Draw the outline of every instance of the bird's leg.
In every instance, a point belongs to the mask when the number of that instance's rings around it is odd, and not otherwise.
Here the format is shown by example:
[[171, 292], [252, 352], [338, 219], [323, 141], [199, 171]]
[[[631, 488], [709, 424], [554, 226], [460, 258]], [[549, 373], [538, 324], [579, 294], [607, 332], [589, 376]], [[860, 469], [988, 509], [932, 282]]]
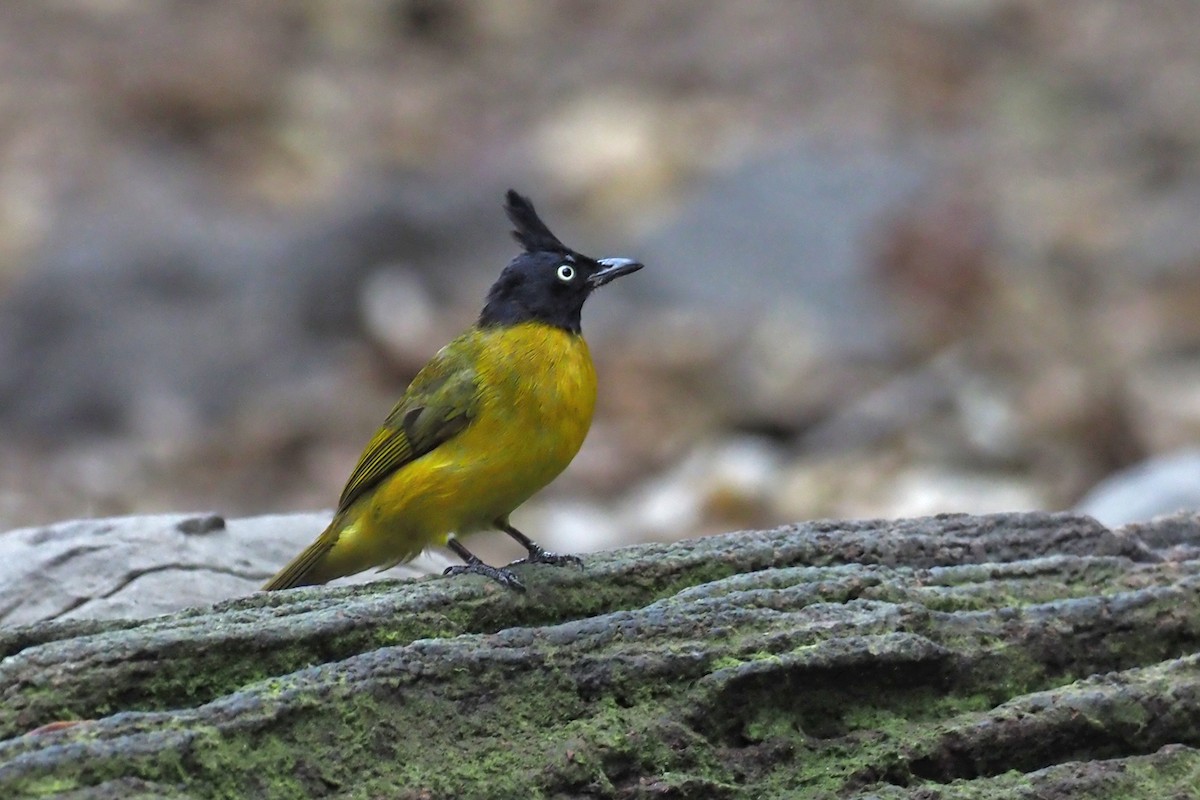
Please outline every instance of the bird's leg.
[[563, 566], [571, 565], [583, 567], [583, 560], [574, 555], [553, 553], [544, 549], [510, 524], [504, 518], [495, 522], [496, 527], [511, 537], [527, 550], [528, 554], [526, 558], [511, 562], [512, 564], [531, 563], [539, 563]]
[[446, 545], [467, 563], [463, 565], [456, 565], [448, 567], [444, 571], [443, 575], [475, 574], [484, 576], [497, 581], [508, 588], [523, 592], [525, 587], [511, 570], [491, 566], [485, 563], [471, 552], [455, 538], [449, 538]]

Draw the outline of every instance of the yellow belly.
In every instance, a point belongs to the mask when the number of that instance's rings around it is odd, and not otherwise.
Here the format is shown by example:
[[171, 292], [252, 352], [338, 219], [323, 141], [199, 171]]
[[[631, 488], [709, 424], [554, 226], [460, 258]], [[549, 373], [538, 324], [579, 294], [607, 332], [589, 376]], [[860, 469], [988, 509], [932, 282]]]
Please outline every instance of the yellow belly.
[[343, 576], [374, 566], [389, 566], [411, 559], [427, 546], [445, 543], [451, 532], [460, 536], [486, 527], [506, 516], [561, 473], [580, 449], [591, 423], [596, 395], [596, 377], [587, 345], [581, 336], [535, 322], [480, 332], [478, 368], [480, 394], [478, 412], [467, 428], [445, 443], [397, 471], [334, 521], [342, 530], [327, 559], [326, 570]]

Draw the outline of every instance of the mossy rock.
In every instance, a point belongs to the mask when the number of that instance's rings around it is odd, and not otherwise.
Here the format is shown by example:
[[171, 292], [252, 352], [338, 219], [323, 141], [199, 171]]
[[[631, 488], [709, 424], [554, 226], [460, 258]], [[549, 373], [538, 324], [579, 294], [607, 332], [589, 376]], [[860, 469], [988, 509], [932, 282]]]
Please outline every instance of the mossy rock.
[[619, 550], [590, 557], [586, 569], [523, 567], [524, 595], [472, 576], [276, 592], [142, 621], [44, 623], [0, 632], [0, 797], [141, 798], [1056, 798], [1190, 797], [1200, 777], [1200, 516], [1179, 516], [1112, 532], [1089, 518], [1045, 513], [855, 522], [820, 522]]

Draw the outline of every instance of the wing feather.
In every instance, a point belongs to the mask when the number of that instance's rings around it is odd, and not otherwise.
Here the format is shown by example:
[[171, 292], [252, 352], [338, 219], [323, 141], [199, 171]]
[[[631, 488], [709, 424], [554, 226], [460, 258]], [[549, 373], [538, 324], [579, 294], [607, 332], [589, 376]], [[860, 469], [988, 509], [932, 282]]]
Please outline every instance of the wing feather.
[[465, 429], [475, 415], [478, 403], [478, 386], [468, 337], [460, 337], [445, 348], [416, 376], [403, 397], [392, 410], [381, 427], [367, 445], [342, 492], [338, 505], [339, 514], [397, 470], [434, 449]]

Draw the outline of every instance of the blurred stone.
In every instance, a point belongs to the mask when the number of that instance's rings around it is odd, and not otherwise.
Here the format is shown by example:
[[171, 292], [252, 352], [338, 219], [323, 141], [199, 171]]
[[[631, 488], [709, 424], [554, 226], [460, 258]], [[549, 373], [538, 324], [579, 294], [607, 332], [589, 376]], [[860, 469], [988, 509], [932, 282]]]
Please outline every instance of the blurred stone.
[[738, 340], [738, 351], [704, 378], [731, 421], [744, 426], [796, 430], [861, 387], [858, 369], [894, 356], [898, 349], [896, 317], [874, 274], [873, 238], [883, 217], [911, 196], [929, 175], [928, 160], [914, 152], [881, 149], [851, 142], [835, 148], [805, 141], [769, 155], [756, 157], [715, 178], [664, 227], [655, 233], [637, 250], [645, 262], [660, 267], [645, 272], [648, 289], [662, 296], [661, 306], [703, 309], [706, 324]]
[[1011, 389], [995, 366], [983, 363], [965, 347], [951, 346], [904, 372], [865, 384], [861, 391], [847, 394], [845, 400], [807, 430], [800, 439], [800, 447], [804, 452], [848, 450], [854, 448], [879, 447], [900, 439], [924, 458], [980, 463], [1009, 463], [1021, 455], [1026, 444], [1021, 420], [1010, 396]]
[[1010, 0], [905, 0], [879, 8], [889, 19], [874, 30], [879, 42], [880, 69], [894, 91], [894, 113], [911, 122], [947, 128], [963, 124], [978, 112], [983, 100], [979, 85], [992, 65], [991, 52], [1014, 39], [1020, 41], [1026, 29], [1024, 10]]
[[683, 372], [706, 370], [724, 360], [738, 357], [740, 351], [742, 328], [717, 324], [705, 309], [670, 306], [653, 308], [652, 313], [642, 313], [628, 323], [633, 330], [634, 341], [653, 342], [653, 348], [634, 349], [628, 355], [646, 364], [653, 364], [655, 369]]
[[198, 176], [163, 179], [159, 171], [128, 164], [127, 201], [82, 207], [43, 255], [40, 264], [0, 296], [0, 420], [11, 430], [62, 438], [75, 433], [124, 433], [133, 430], [190, 429], [227, 415], [245, 399], [329, 367], [340, 346], [359, 331], [360, 285], [376, 268], [402, 257], [435, 278], [439, 287], [453, 285], [452, 267], [468, 264], [462, 253], [506, 252], [497, 191], [486, 199], [490, 226], [470, 225], [484, 205], [482, 196], [451, 194], [403, 181], [364, 186], [350, 198], [307, 221], [283, 225], [210, 205]]
[[678, 141], [672, 136], [664, 104], [648, 96], [633, 94], [588, 94], [555, 109], [534, 134], [532, 149], [550, 179], [574, 196], [586, 198], [591, 205], [612, 211], [627, 208], [632, 204], [644, 205], [662, 195], [675, 183], [680, 170]]
[[[663, 266], [644, 274], [670, 305], [697, 306], [720, 313], [719, 320], [802, 304], [830, 352], [836, 355], [877, 355], [891, 351], [895, 323], [872, 278], [873, 260], [871, 240], [882, 217], [910, 197], [928, 177], [929, 160], [917, 153], [846, 142], [837, 147], [802, 142], [770, 155], [757, 157], [711, 179], [669, 224], [649, 237], [639, 251], [645, 263]], [[686, 265], [686, 279], [681, 279], [680, 267]]]
[[890, 452], [853, 451], [801, 459], [782, 470], [777, 480], [770, 504], [778, 518], [792, 520], [818, 518], [865, 518], [888, 517], [912, 511], [921, 515], [961, 512], [968, 513], [990, 513], [999, 509], [1033, 510], [1046, 507], [1046, 499], [1031, 480], [1007, 474], [923, 461], [908, 463], [904, 455]]
[[97, 95], [130, 124], [204, 147], [219, 148], [233, 140], [228, 131], [239, 126], [263, 125], [278, 100], [290, 30], [284, 19], [261, 4], [219, 4], [184, 4], [163, 15], [150, 7], [131, 3], [110, 21], [139, 31], [139, 35], [117, 40], [101, 36], [100, 63], [91, 65], [98, 82], [107, 84]]
[[1140, 284], [1126, 287], [1110, 296], [1095, 310], [1093, 323], [1107, 351], [1123, 364], [1185, 352], [1200, 350], [1200, 253], [1195, 260], [1187, 265], [1189, 272], [1185, 277], [1156, 279], [1148, 285]]
[[1030, 511], [1045, 508], [1046, 500], [1030, 480], [998, 473], [977, 472], [937, 465], [915, 465], [901, 471], [885, 485], [877, 487], [873, 497], [855, 498], [855, 516], [882, 517], [913, 515], [922, 516], [946, 513], [994, 513], [1002, 511]]
[[960, 340], [977, 331], [989, 305], [995, 301], [992, 266], [988, 261], [995, 249], [991, 240], [993, 223], [982, 199], [983, 189], [969, 177], [956, 173], [931, 190], [919, 193], [915, 200], [896, 210], [876, 238], [879, 243], [875, 267], [877, 277], [888, 288], [909, 347], [924, 353]]
[[442, 335], [434, 300], [421, 276], [410, 269], [400, 268], [380, 269], [366, 278], [361, 290], [362, 294], [363, 321], [368, 336], [386, 350], [393, 360], [418, 370], [450, 337]]
[[954, 388], [954, 406], [964, 450], [979, 459], [995, 462], [1007, 462], [1016, 459], [1026, 444], [1019, 417], [1004, 384], [997, 377], [982, 370], [978, 370], [960, 380]]
[[847, 498], [869, 491], [880, 482], [889, 479], [891, 470], [887, 468], [881, 471], [877, 461], [858, 452], [842, 451], [798, 458], [782, 467], [775, 478], [769, 500], [771, 510], [779, 520], [795, 521], [819, 518], [834, 518], [845, 516], [841, 510], [847, 505]]
[[1149, 452], [1164, 452], [1187, 446], [1200, 440], [1200, 359], [1184, 358], [1162, 359], [1135, 369], [1129, 379], [1130, 401], [1130, 413], [1137, 433]]
[[781, 449], [767, 440], [756, 437], [736, 437], [697, 447], [675, 467], [637, 487], [620, 505], [624, 525], [640, 540], [670, 540], [733, 527], [753, 525], [765, 518], [769, 492], [775, 480], [782, 457]]
[[718, 366], [728, 384], [730, 415], [736, 420], [769, 419], [774, 422], [809, 418], [822, 411], [829, 402], [829, 381], [822, 379], [838, 368], [833, 363], [838, 344], [828, 340], [819, 319], [801, 302], [788, 303], [780, 298], [753, 321], [732, 360]]
[[677, 469], [655, 478], [634, 490], [624, 508], [625, 513], [635, 524], [646, 540], [669, 540], [682, 537], [684, 531], [694, 530], [702, 520], [703, 494], [695, 475], [689, 474], [696, 469], [696, 464], [686, 464]]
[[1154, 457], [1109, 476], [1094, 487], [1076, 504], [1074, 511], [1092, 516], [1106, 526], [1115, 526], [1147, 521], [1155, 517], [1181, 510], [1200, 510], [1200, 450], [1189, 449]]
[[[638, 539], [626, 522], [625, 516], [614, 509], [580, 500], [569, 499], [541, 501], [534, 499], [517, 513], [521, 527], [540, 544], [553, 552], [583, 554], [623, 545], [637, 543]], [[512, 541], [505, 542], [506, 551], [511, 553]]]
[[1135, 217], [1128, 226], [1127, 236], [1121, 239], [1112, 258], [1125, 267], [1112, 278], [1122, 281], [1135, 281], [1140, 284], [1151, 283], [1147, 288], [1153, 291], [1153, 281], [1174, 280], [1180, 282], [1189, 280], [1195, 288], [1195, 269], [1200, 260], [1200, 227], [1195, 224], [1197, 211], [1200, 207], [1200, 178], [1186, 174], [1167, 182], [1157, 191], [1148, 193], [1137, 203], [1130, 203], [1130, 211]]
[[915, 368], [862, 387], [860, 391], [847, 393], [843, 402], [830, 408], [827, 414], [805, 431], [800, 440], [800, 448], [805, 451], [834, 451], [875, 445], [898, 437], [939, 413], [953, 407], [956, 385], [964, 373], [962, 353], [950, 350]]
[[[172, 515], [68, 521], [48, 526], [15, 530], [0, 534], [0, 625], [17, 625], [52, 619], [91, 619], [142, 618], [250, 594], [315, 538], [328, 522], [328, 514], [295, 514], [227, 520], [223, 526], [215, 515]], [[383, 575], [370, 571], [339, 581], [343, 583], [362, 583], [385, 578], [402, 578], [439, 573], [450, 561], [433, 552]]]

